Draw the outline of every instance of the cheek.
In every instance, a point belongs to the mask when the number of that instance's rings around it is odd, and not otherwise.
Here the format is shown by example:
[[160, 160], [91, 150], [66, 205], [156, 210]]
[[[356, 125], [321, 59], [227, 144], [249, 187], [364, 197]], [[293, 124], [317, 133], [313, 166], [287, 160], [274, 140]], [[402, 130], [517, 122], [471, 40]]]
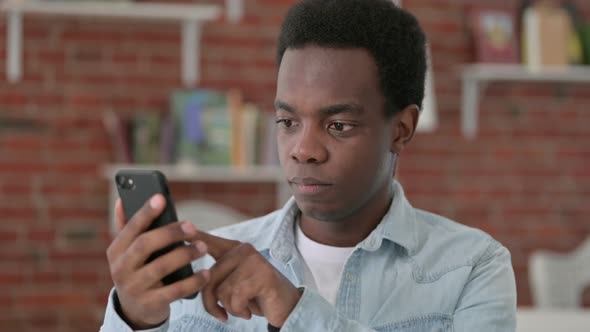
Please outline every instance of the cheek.
[[276, 136], [277, 142], [277, 146], [278, 156], [281, 163], [285, 162], [283, 161], [287, 159], [288, 159], [290, 148], [291, 150], [291, 139], [289, 139], [289, 136], [279, 132]]
[[383, 141], [376, 135], [370, 133], [369, 135], [360, 137], [356, 139], [348, 141], [344, 144], [334, 144], [331, 148], [332, 155], [336, 162], [341, 165], [342, 168], [354, 172], [363, 173], [377, 167], [383, 159], [388, 149], [379, 142]]
[[362, 187], [372, 186], [372, 184], [381, 182], [388, 174], [390, 165], [389, 150], [388, 145], [380, 144], [383, 141], [373, 135], [372, 137], [367, 137], [361, 142], [355, 142], [355, 144], [337, 147], [333, 153], [334, 163], [339, 165], [340, 178], [347, 179], [350, 185]]

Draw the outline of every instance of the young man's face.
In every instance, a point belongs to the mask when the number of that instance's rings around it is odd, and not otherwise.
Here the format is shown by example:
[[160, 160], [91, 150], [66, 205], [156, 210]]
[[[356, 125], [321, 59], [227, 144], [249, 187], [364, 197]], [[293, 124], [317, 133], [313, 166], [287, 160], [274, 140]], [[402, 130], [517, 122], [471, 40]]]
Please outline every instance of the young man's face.
[[362, 49], [331, 49], [314, 46], [307, 46], [300, 49], [289, 49], [285, 52], [279, 69], [275, 104], [278, 123], [278, 145], [280, 161], [292, 189], [299, 208], [308, 217], [324, 221], [337, 221], [353, 215], [390, 186], [393, 167], [392, 141], [394, 133], [392, 123], [395, 117], [386, 117], [384, 109], [385, 100], [380, 88], [376, 63], [367, 51]]

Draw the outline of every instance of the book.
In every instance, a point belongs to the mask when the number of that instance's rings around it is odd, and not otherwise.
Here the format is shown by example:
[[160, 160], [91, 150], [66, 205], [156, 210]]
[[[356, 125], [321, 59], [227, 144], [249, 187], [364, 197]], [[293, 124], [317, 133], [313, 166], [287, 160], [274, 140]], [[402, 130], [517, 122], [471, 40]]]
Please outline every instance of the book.
[[268, 112], [263, 112], [260, 117], [261, 121], [261, 135], [258, 143], [259, 147], [259, 156], [258, 163], [262, 165], [279, 165], [278, 148], [278, 144], [276, 135], [277, 131], [276, 117], [274, 113]]
[[590, 23], [586, 23], [579, 26], [578, 30], [579, 30], [580, 37], [583, 53], [583, 63], [586, 65], [590, 65]]
[[243, 166], [245, 162], [241, 147], [240, 141], [242, 137], [243, 126], [242, 119], [242, 112], [244, 105], [242, 93], [238, 90], [231, 90], [227, 93], [228, 109], [229, 107], [232, 134], [231, 139], [231, 164], [235, 166]]
[[177, 137], [176, 132], [177, 130], [172, 112], [168, 112], [164, 117], [162, 121], [161, 129], [160, 134], [160, 163], [167, 164], [173, 163], [175, 161], [175, 157]]
[[133, 162], [140, 164], [152, 164], [160, 162], [160, 127], [161, 123], [159, 114], [147, 113], [141, 113], [136, 115], [133, 121], [132, 135], [133, 147]]
[[192, 163], [206, 165], [229, 165], [231, 161], [231, 152], [232, 130], [226, 97], [224, 93], [208, 90], [193, 90], [189, 91], [175, 91], [171, 98], [171, 106], [174, 117], [174, 124], [177, 133], [176, 150], [176, 161], [180, 163]]
[[568, 65], [570, 60], [570, 47], [569, 43], [573, 32], [573, 26], [571, 18], [566, 10], [559, 6], [554, 6], [547, 2], [541, 1], [525, 9], [523, 14], [522, 35], [523, 57], [523, 63], [528, 66], [530, 70], [539, 70], [545, 67], [564, 67]]
[[470, 19], [473, 32], [476, 56], [476, 61], [484, 63], [514, 63], [518, 62], [518, 46], [516, 28], [515, 12], [502, 9], [496, 9], [476, 8], [470, 11]]
[[130, 122], [123, 119], [112, 110], [108, 110], [103, 113], [103, 124], [109, 136], [114, 152], [115, 162], [120, 163], [129, 163], [133, 162], [133, 158], [131, 150], [130, 135]]
[[241, 121], [243, 125], [242, 136], [240, 140], [240, 149], [242, 152], [244, 165], [252, 165], [257, 164], [257, 146], [259, 143], [259, 129], [258, 131], [259, 123], [260, 111], [254, 104], [245, 104], [242, 113]]

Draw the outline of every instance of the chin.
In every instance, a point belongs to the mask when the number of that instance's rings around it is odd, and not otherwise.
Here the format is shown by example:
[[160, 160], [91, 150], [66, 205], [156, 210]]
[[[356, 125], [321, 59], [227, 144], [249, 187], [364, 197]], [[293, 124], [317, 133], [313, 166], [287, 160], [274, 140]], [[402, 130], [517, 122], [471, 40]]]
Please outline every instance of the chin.
[[303, 202], [300, 204], [298, 201], [298, 206], [302, 213], [307, 217], [311, 218], [315, 220], [326, 222], [337, 222], [343, 219], [347, 216], [351, 214], [350, 207], [338, 206], [331, 206], [325, 203]]

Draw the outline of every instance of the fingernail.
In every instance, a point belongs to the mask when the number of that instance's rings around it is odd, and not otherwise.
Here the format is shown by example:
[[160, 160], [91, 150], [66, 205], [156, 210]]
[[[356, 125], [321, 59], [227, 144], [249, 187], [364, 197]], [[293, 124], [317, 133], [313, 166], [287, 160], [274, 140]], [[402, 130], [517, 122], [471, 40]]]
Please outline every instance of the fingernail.
[[206, 253], [207, 249], [207, 247], [205, 243], [199, 241], [199, 242], [196, 243], [195, 246], [199, 252], [200, 253]]
[[155, 209], [159, 209], [163, 207], [165, 203], [165, 202], [162, 196], [160, 195], [156, 195], [151, 198], [150, 203], [151, 208]]
[[190, 235], [194, 233], [194, 227], [191, 223], [187, 222], [183, 222], [182, 224], [181, 222], [181, 228], [185, 234]]
[[227, 322], [228, 318], [227, 314], [225, 313], [223, 313], [219, 318], [220, 321], [223, 322]]

